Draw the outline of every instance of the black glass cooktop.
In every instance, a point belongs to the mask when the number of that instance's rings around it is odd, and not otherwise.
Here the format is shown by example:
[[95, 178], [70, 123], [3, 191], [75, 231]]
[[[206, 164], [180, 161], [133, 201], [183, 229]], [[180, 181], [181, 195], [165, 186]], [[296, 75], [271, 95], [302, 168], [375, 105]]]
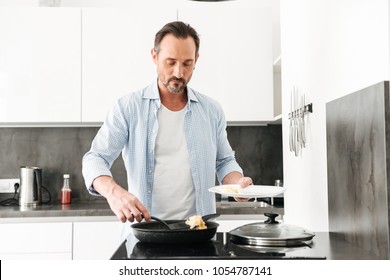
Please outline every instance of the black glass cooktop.
[[326, 256], [316, 250], [315, 241], [315, 236], [311, 243], [293, 247], [271, 247], [244, 245], [237, 244], [230, 240], [230, 233], [217, 233], [212, 240], [203, 243], [181, 244], [155, 244], [139, 242], [131, 233], [127, 238], [120, 246], [114, 254], [111, 259], [326, 259]]

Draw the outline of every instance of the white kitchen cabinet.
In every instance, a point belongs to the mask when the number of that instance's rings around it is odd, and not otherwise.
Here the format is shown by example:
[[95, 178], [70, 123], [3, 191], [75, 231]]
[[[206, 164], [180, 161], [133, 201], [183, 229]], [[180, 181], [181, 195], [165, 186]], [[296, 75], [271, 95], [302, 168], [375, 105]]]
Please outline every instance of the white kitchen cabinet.
[[72, 259], [72, 255], [69, 251], [69, 253], [18, 253], [16, 254], [12, 253], [4, 254], [0, 253], [0, 260], [70, 260]]
[[177, 8], [167, 4], [151, 9], [150, 4], [139, 2], [132, 8], [83, 8], [82, 13], [82, 24], [83, 28], [82, 39], [82, 122], [102, 122], [115, 101], [122, 96], [143, 88], [152, 82], [156, 77], [156, 68], [152, 60], [151, 51], [153, 47], [155, 34], [162, 26], [168, 22], [176, 20], [177, 16]]
[[274, 120], [273, 103], [273, 59], [272, 36], [272, 13], [265, 7], [260, 7], [252, 3], [247, 4], [240, 1], [208, 2], [187, 1], [179, 6], [178, 19], [187, 22], [195, 28], [200, 35], [200, 55], [190, 85], [195, 89], [219, 101], [224, 109], [228, 122], [254, 122]]
[[68, 222], [66, 223], [20, 223], [0, 224], [0, 259], [65, 259], [72, 260], [72, 223]]
[[76, 260], [108, 260], [113, 254], [123, 240], [121, 240], [121, 233], [124, 225], [118, 221], [107, 221], [103, 222], [99, 221], [100, 222], [73, 222], [73, 259]]
[[0, 122], [81, 122], [81, 8], [1, 8], [0, 13]]

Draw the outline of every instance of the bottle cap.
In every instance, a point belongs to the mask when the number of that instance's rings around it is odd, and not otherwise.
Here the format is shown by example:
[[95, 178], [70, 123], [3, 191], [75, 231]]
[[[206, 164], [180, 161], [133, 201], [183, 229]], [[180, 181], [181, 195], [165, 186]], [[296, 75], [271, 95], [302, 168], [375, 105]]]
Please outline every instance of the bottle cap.
[[70, 175], [68, 174], [64, 174], [63, 177], [65, 179], [69, 179], [70, 177]]

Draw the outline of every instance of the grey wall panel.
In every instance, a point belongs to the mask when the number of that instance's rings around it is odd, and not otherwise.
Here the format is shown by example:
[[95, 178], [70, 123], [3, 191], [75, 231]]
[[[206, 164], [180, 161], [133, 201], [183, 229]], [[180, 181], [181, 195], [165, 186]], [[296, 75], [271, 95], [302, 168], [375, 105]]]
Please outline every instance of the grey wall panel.
[[388, 197], [389, 193], [388, 182], [389, 166], [387, 162], [390, 156], [388, 148], [389, 118], [385, 115], [389, 108], [388, 103], [389, 89], [388, 82], [382, 82], [330, 102], [326, 106], [327, 140], [328, 189], [329, 205], [329, 225], [330, 231], [338, 233], [347, 240], [382, 257], [389, 258], [389, 208]]

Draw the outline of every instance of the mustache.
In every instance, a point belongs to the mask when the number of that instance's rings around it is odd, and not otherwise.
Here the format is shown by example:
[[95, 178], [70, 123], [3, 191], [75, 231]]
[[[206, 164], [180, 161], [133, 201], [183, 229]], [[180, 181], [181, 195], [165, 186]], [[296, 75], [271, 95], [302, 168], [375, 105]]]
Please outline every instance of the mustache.
[[172, 81], [175, 82], [182, 82], [184, 85], [186, 82], [187, 81], [183, 78], [172, 77], [168, 79], [168, 83]]

